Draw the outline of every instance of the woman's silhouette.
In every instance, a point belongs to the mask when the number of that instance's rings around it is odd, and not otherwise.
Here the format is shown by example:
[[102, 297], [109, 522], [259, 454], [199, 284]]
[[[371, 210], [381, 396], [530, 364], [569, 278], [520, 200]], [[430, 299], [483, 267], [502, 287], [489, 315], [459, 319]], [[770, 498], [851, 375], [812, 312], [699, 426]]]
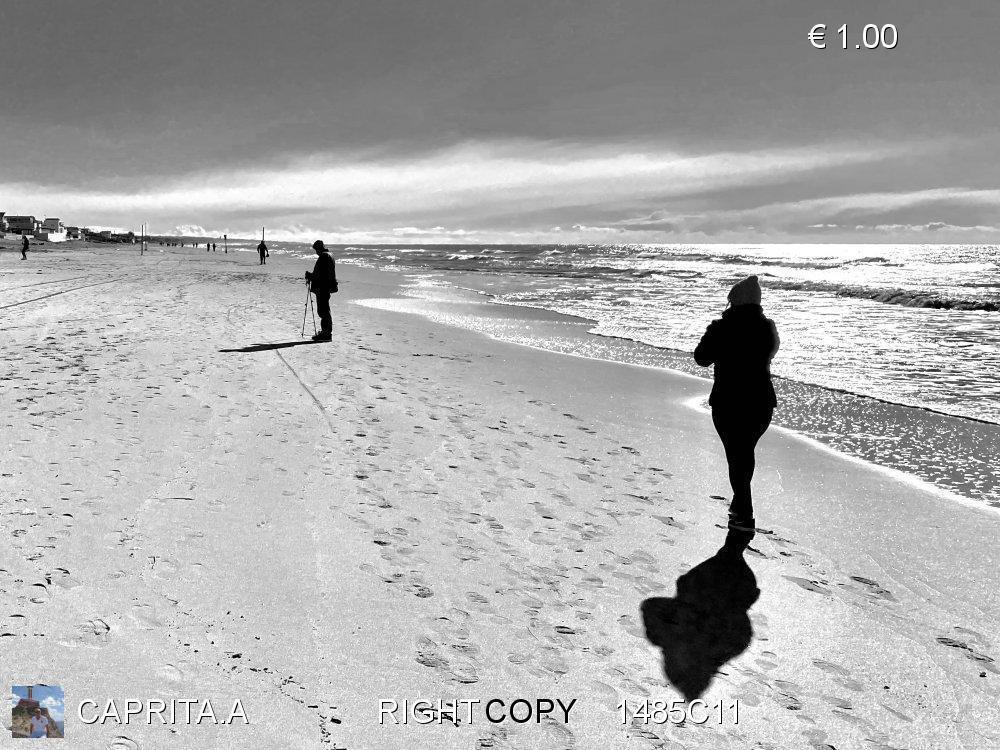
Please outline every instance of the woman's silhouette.
[[728, 527], [739, 530], [754, 530], [755, 523], [751, 492], [751, 482], [755, 466], [754, 452], [757, 442], [769, 426], [776, 403], [776, 399], [770, 376], [770, 363], [779, 346], [779, 338], [774, 322], [764, 316], [761, 305], [761, 289], [756, 276], [751, 276], [733, 286], [728, 295], [729, 305], [720, 318], [709, 325], [694, 353], [695, 360], [702, 366], [715, 365], [714, 384], [709, 401], [712, 408], [713, 422], [724, 446], [733, 494]]

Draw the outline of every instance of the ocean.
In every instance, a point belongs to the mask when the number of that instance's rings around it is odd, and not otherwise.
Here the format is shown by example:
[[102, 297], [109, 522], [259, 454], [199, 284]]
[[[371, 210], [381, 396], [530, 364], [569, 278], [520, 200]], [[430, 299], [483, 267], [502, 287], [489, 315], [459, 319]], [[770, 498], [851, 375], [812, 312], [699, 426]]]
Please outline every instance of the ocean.
[[[950, 492], [1000, 508], [1000, 473], [995, 467], [1000, 450], [1000, 255], [997, 245], [771, 245], [633, 245], [345, 246], [333, 248], [338, 261], [413, 273], [409, 295], [429, 299], [449, 288], [469, 290], [500, 304], [538, 308], [588, 319], [593, 336], [624, 343], [617, 347], [588, 345], [576, 353], [668, 367], [707, 377], [711, 374], [692, 363], [690, 355], [709, 322], [723, 311], [729, 286], [750, 274], [759, 276], [765, 313], [777, 323], [782, 346], [771, 367], [785, 399], [775, 421], [851, 455], [911, 474]], [[556, 349], [546, 341], [525, 341], [518, 341]], [[302, 252], [302, 245], [287, 245], [287, 252]]]

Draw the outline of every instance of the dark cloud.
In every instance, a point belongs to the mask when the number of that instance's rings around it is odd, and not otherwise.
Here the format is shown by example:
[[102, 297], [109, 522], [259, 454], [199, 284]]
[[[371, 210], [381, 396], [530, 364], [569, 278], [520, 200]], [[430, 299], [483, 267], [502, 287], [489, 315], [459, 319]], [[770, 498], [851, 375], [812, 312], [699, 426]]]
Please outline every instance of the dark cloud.
[[[913, 144], [912, 157], [834, 164], [795, 173], [759, 171], [752, 181], [664, 187], [663, 193], [608, 190], [605, 199], [496, 200], [462, 205], [463, 217], [402, 208], [396, 218], [453, 227], [459, 219], [516, 230], [561, 224], [673, 233], [743, 226], [799, 228], [815, 224], [927, 226], [922, 210], [851, 206], [810, 217], [743, 222], [743, 213], [769, 214], [768, 207], [858, 193], [912, 192], [943, 187], [996, 189], [995, 160], [1000, 157], [1000, 132], [994, 122], [1000, 99], [994, 48], [1000, 32], [1000, 4], [990, 1], [881, 0], [845, 8], [782, 0], [687, 3], [656, 0], [510, 0], [477, 4], [456, 0], [220, 0], [216, 2], [134, 0], [9, 2], [1, 19], [7, 32], [0, 47], [0, 161], [6, 186], [29, 182], [53, 192], [150, 193], [163, 188], [195, 190], [209, 175], [288, 170], [309, 157], [349, 164], [400, 162], [466, 143], [520, 142], [567, 149], [575, 159], [585, 149], [735, 155], [799, 147], [872, 149], [885, 143]], [[804, 34], [819, 21], [835, 26], [896, 23], [901, 41], [895, 51], [813, 50]], [[266, 213], [269, 220], [336, 222], [360, 217], [316, 211], [289, 194], [263, 209], [240, 203], [206, 209], [206, 217], [171, 216], [172, 223], [236, 221]], [[942, 216], [942, 228], [996, 224], [982, 206], [953, 204]], [[106, 221], [127, 222], [129, 209], [101, 205]], [[707, 216], [703, 224], [670, 216]], [[291, 192], [309, 195], [309, 183]]]

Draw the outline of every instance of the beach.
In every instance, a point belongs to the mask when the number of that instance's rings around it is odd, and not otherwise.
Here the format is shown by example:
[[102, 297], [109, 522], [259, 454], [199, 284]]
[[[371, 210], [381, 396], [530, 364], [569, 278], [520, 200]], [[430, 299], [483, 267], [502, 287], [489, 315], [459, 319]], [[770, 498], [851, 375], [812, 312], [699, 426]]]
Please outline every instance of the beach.
[[[402, 290], [408, 274], [339, 264], [332, 343], [302, 344], [307, 258], [275, 254], [261, 267], [254, 253], [169, 247], [59, 245], [35, 248], [23, 262], [8, 237], [0, 254], [4, 317], [3, 422], [8, 439], [0, 484], [0, 510], [8, 540], [0, 559], [0, 675], [11, 684], [59, 683], [66, 693], [66, 738], [87, 747], [434, 748], [997, 748], [1000, 515], [984, 504], [958, 502], [931, 485], [836, 452], [789, 430], [771, 429], [758, 446], [754, 489], [759, 531], [744, 552], [723, 549], [728, 488], [724, 455], [703, 403], [710, 381], [673, 370], [571, 355], [514, 343], [446, 322], [450, 303], [426, 300], [418, 311]], [[221, 720], [238, 700], [249, 722], [83, 722], [76, 713], [81, 703], [208, 700]], [[738, 724], [727, 708], [721, 721], [642, 721], [631, 707], [683, 699], [678, 682], [710, 706], [739, 704]], [[462, 299], [461, 315], [501, 318], [506, 326], [577, 330], [579, 320], [549, 311]], [[540, 721], [489, 721], [487, 701], [575, 701], [566, 721], [559, 709]], [[480, 701], [456, 716], [380, 714], [380, 706], [418, 701]]]

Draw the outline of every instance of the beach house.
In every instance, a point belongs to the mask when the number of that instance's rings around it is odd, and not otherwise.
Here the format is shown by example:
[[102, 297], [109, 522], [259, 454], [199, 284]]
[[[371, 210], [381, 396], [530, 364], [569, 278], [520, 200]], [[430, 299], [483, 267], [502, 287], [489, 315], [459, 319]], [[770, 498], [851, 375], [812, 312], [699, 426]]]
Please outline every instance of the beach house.
[[37, 239], [52, 242], [59, 242], [66, 241], [67, 235], [65, 227], [59, 218], [46, 218], [34, 234]]
[[7, 216], [6, 219], [8, 227], [8, 231], [18, 234], [33, 234], [36, 230], [38, 226], [38, 222], [34, 216], [20, 215], [15, 216]]

